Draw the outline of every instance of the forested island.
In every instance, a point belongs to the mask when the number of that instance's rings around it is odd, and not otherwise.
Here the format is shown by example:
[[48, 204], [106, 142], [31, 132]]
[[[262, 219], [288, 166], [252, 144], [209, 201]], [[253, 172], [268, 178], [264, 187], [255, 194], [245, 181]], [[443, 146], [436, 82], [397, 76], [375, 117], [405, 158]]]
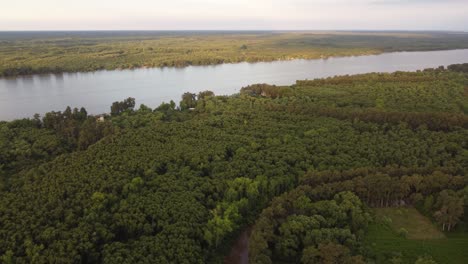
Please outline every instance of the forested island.
[[422, 32], [400, 31], [377, 32], [367, 31], [300, 31], [296, 32], [288, 31], [114, 31], [78, 32], [0, 32], [0, 77], [48, 73], [81, 72], [102, 70], [129, 69], [147, 67], [183, 67], [193, 65], [209, 65], [225, 63], [269, 61], [299, 59], [322, 59], [330, 57], [366, 55], [400, 51], [420, 51], [462, 49], [468, 48], [468, 34], [463, 32], [450, 32], [428, 31]]
[[[0, 263], [222, 263], [235, 239], [243, 230], [251, 228], [248, 253], [250, 263], [467, 263], [468, 255], [468, 63], [414, 72], [377, 73], [298, 81], [292, 87], [257, 84], [242, 88], [239, 93], [231, 96], [216, 96], [213, 92], [185, 93], [180, 103], [168, 102], [156, 107], [140, 105], [132, 98], [113, 103], [108, 114], [96, 116], [88, 114], [86, 109], [69, 107], [62, 111], [36, 115], [32, 118], [0, 123]], [[246, 43], [248, 51], [255, 45], [243, 40], [233, 46]], [[113, 61], [110, 65], [121, 66]]]

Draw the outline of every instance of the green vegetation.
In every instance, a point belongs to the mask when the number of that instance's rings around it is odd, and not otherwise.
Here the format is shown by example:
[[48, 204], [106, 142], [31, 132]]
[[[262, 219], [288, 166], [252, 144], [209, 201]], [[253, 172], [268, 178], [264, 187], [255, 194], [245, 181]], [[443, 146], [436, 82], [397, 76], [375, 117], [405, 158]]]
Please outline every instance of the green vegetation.
[[0, 122], [0, 188], [7, 180], [6, 175], [13, 174], [52, 159], [62, 154], [78, 150], [82, 150], [95, 143], [102, 138], [113, 133], [114, 129], [110, 122], [98, 122], [94, 116], [89, 116], [84, 108], [79, 109], [67, 107], [64, 112], [48, 112], [41, 121], [39, 114], [32, 119], [17, 120], [10, 122]]
[[279, 60], [327, 58], [333, 56], [352, 56], [397, 51], [438, 50], [468, 48], [468, 34], [444, 32], [327, 32], [323, 31], [313, 32], [219, 32], [215, 31], [187, 32], [124, 32], [38, 32], [0, 32], [0, 76], [13, 76], [40, 73], [53, 73], [137, 68], [142, 67], [164, 67], [169, 66], [182, 67], [192, 65], [208, 65], [224, 63], [270, 61]]
[[[465, 232], [468, 187], [468, 117], [466, 113], [468, 76], [463, 72], [440, 68], [411, 73], [369, 74], [298, 82], [293, 86], [279, 87], [262, 84], [246, 87], [234, 96], [217, 96], [208, 91], [197, 94], [185, 93], [178, 107], [172, 101], [153, 109], [144, 105], [136, 108], [133, 98], [111, 104], [111, 115], [102, 118], [88, 115], [84, 109], [48, 113], [43, 117], [0, 123], [0, 157], [2, 184], [0, 195], [0, 255], [2, 263], [220, 263], [235, 235], [255, 222], [249, 244], [250, 263], [362, 263], [372, 259], [385, 263], [395, 256], [390, 252], [401, 252], [404, 261], [413, 263], [428, 254], [441, 264], [444, 255], [450, 257], [453, 263], [463, 263], [467, 256], [459, 248], [466, 247]], [[413, 240], [414, 226], [403, 223], [396, 231], [373, 220], [371, 208], [394, 208], [412, 205], [425, 215], [448, 238], [434, 239], [423, 248], [418, 240]]]
[[409, 207], [409, 208], [375, 208], [375, 214], [377, 218], [377, 222], [381, 222], [383, 223], [387, 222], [394, 231], [400, 233], [401, 230], [405, 230], [406, 232], [405, 238], [412, 239], [420, 240], [427, 239], [440, 239], [445, 238], [445, 235], [430, 222], [428, 218], [427, 218], [421, 214], [414, 208]]
[[[418, 204], [423, 200], [436, 196], [438, 201], [444, 200], [441, 204], [437, 203], [431, 207], [430, 212], [439, 221], [437, 217], [442, 208], [451, 206], [450, 202], [445, 201], [448, 192], [452, 193], [455, 199], [463, 201], [467, 196], [466, 177], [454, 176], [437, 171], [430, 174], [423, 174], [421, 170], [384, 167], [379, 169], [356, 169], [345, 171], [326, 171], [315, 173], [307, 173], [297, 188], [275, 199], [271, 205], [265, 209], [257, 220], [252, 233], [250, 247], [250, 254], [252, 263], [268, 263], [279, 260], [296, 263], [299, 257], [304, 264], [304, 256], [306, 248], [312, 245], [317, 250], [320, 246], [305, 242], [296, 245], [294, 253], [289, 256], [280, 255], [275, 244], [283, 240], [286, 235], [282, 234], [281, 227], [288, 222], [288, 218], [304, 212], [312, 217], [314, 213], [307, 213], [308, 201], [316, 201], [320, 203], [341, 192], [352, 192], [359, 196], [361, 200], [374, 207], [396, 207], [411, 203]], [[375, 250], [371, 249], [367, 252], [362, 246], [364, 234], [367, 225], [360, 224], [361, 228], [354, 236], [352, 243], [347, 239], [334, 236], [316, 235], [322, 243], [337, 243], [348, 248], [349, 251], [371, 258], [375, 258]], [[405, 219], [405, 215], [395, 218], [395, 224], [389, 214], [377, 219], [389, 227], [398, 227], [392, 230], [394, 236], [403, 239], [407, 239], [421, 235], [414, 226], [419, 218]], [[327, 214], [334, 216], [318, 225], [318, 229], [324, 232], [338, 221], [345, 215], [339, 208], [329, 205]], [[366, 212], [352, 213], [352, 222], [345, 225], [348, 230], [354, 230], [355, 222], [366, 221]], [[455, 225], [459, 223], [459, 218], [465, 209], [462, 201], [456, 213], [444, 211], [444, 219], [452, 219], [457, 218]], [[361, 202], [350, 200], [347, 209], [360, 204]], [[383, 263], [389, 262], [392, 256], [385, 255], [384, 259], [377, 259]], [[433, 231], [432, 235], [441, 237], [439, 232]], [[327, 263], [344, 263], [337, 260]], [[364, 263], [360, 260], [353, 260], [357, 263]], [[384, 212], [388, 211], [381, 208], [379, 212]], [[409, 226], [406, 221], [414, 222]]]
[[[468, 258], [468, 253], [466, 249], [468, 246], [468, 234], [465, 232], [446, 233], [446, 238], [441, 238], [438, 230], [430, 223], [429, 219], [423, 217], [413, 209], [409, 209], [404, 217], [400, 216], [401, 208], [396, 209], [386, 208], [377, 210], [377, 218], [376, 222], [370, 225], [368, 233], [365, 239], [365, 244], [378, 263], [389, 263], [389, 259], [397, 263], [414, 263], [419, 258], [426, 256], [431, 256], [436, 263], [459, 264], [465, 263]], [[395, 220], [405, 226], [407, 225], [409, 233], [422, 234], [416, 239], [410, 239], [399, 236], [395, 228], [401, 224], [394, 224]], [[416, 226], [412, 221], [424, 225], [426, 230], [431, 230], [429, 234], [419, 233], [423, 228]], [[388, 219], [392, 219], [392, 223], [389, 224]]]

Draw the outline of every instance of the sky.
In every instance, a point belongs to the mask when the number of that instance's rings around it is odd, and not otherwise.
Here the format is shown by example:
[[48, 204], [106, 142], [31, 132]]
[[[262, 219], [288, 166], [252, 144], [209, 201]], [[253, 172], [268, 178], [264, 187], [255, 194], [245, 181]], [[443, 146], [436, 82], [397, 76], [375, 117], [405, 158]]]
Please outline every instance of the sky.
[[262, 30], [371, 30], [441, 30], [468, 31], [468, 0], [130, 0], [19, 0], [17, 1], [2, 1], [0, 8], [0, 31], [29, 30]]

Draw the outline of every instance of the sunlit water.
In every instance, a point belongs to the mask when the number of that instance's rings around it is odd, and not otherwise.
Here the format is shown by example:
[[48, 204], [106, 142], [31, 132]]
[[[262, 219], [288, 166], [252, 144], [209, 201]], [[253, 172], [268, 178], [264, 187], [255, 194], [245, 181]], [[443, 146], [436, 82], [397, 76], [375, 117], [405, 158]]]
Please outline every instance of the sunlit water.
[[287, 85], [294, 84], [296, 80], [318, 78], [339, 75], [375, 72], [411, 71], [443, 65], [468, 62], [468, 49], [462, 50], [424, 52], [402, 52], [368, 56], [333, 58], [318, 60], [300, 60], [253, 63], [226, 64], [211, 66], [192, 66], [184, 68], [161, 68], [107, 71], [102, 71], [86, 73], [75, 73], [39, 75], [7, 79], [0, 79], [0, 120], [8, 120], [25, 117], [30, 117], [35, 113], [43, 113], [54, 110], [64, 110], [66, 106], [79, 107], [83, 106], [91, 113], [96, 114], [110, 111], [111, 102], [123, 100], [128, 97], [135, 97], [138, 105], [142, 103], [153, 108], [164, 102], [172, 100], [178, 102], [183, 93], [189, 91], [194, 93], [204, 90], [214, 91], [217, 95], [237, 93], [244, 86], [256, 83], [266, 83], [280, 85]]

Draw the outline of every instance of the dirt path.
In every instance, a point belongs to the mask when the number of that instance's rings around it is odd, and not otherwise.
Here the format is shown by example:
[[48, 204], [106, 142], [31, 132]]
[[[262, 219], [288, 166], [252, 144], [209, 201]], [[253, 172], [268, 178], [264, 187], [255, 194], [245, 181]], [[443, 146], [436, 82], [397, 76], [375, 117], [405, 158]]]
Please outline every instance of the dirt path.
[[224, 264], [248, 264], [249, 262], [248, 255], [249, 237], [251, 233], [253, 227], [249, 227], [243, 231], [233, 245], [229, 254], [224, 260]]

